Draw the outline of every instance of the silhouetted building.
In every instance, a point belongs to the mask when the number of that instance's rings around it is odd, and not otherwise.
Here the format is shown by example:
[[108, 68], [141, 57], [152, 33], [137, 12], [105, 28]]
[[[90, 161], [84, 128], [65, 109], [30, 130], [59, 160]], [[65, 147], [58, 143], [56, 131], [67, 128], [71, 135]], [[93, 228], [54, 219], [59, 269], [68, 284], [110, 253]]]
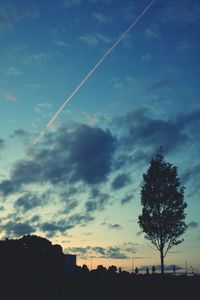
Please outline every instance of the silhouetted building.
[[64, 254], [65, 266], [65, 268], [66, 272], [70, 271], [74, 271], [76, 268], [76, 255], [68, 254]]

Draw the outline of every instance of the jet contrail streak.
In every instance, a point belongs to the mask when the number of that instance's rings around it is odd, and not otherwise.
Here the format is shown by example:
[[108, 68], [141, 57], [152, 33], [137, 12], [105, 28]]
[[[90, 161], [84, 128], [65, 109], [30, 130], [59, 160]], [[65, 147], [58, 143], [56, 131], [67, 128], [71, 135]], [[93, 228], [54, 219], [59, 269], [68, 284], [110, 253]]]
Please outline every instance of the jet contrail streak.
[[53, 116], [42, 131], [39, 134], [36, 138], [34, 142], [35, 143], [37, 143], [42, 137], [45, 133], [47, 129], [51, 127], [52, 124], [58, 116], [63, 110], [67, 104], [76, 94], [82, 86], [92, 75], [96, 70], [103, 62], [106, 58], [112, 51], [125, 37], [131, 30], [136, 24], [151, 7], [156, 1], [157, 0], [154, 0], [150, 2], [141, 13], [131, 24], [128, 28], [116, 41], [105, 53], [96, 64], [89, 72], [84, 78], [77, 86], [74, 90], [67, 98], [62, 105], [58, 110]]

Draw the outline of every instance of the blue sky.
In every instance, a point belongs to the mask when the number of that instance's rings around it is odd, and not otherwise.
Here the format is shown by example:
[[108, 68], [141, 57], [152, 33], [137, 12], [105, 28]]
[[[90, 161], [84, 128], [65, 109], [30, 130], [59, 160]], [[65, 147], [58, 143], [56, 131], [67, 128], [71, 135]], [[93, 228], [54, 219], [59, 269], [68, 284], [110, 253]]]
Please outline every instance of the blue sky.
[[184, 238], [184, 243], [174, 249], [167, 256], [166, 263], [184, 266], [186, 259], [190, 265], [200, 268], [199, 259], [200, 234], [199, 229], [199, 183], [200, 175], [199, 152], [200, 113], [199, 54], [200, 6], [197, 0], [167, 1], [158, 0], [79, 91], [43, 138], [37, 145], [33, 144], [34, 139], [77, 85], [107, 50], [141, 12], [149, 1], [90, 0], [30, 1], [0, 1], [0, 118], [1, 122], [0, 139], [0, 209], [1, 216], [0, 220], [1, 236], [17, 237], [27, 233], [40, 234], [60, 243], [65, 251], [78, 254], [79, 262], [89, 263], [92, 256], [94, 265], [102, 263], [106, 265], [113, 264], [131, 269], [131, 257], [135, 256], [138, 266], [159, 264], [159, 257], [141, 233], [137, 223], [137, 218], [141, 211], [140, 194], [142, 175], [147, 169], [151, 158], [162, 144], [166, 160], [177, 166], [179, 175], [185, 188], [185, 199], [188, 204], [186, 222], [189, 226]]

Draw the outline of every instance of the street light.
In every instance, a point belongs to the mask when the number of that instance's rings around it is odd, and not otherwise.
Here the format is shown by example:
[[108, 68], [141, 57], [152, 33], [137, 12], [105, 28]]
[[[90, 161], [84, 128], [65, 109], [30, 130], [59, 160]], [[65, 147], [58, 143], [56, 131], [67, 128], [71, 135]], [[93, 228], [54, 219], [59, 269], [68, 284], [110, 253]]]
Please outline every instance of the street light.
[[132, 273], [134, 273], [134, 257], [132, 257]]

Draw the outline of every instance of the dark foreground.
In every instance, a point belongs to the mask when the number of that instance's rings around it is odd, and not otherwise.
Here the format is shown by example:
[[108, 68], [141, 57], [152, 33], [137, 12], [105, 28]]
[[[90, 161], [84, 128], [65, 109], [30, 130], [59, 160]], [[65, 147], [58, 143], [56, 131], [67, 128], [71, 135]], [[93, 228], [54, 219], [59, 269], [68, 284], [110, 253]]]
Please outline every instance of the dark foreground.
[[49, 299], [54, 299], [59, 300], [68, 299], [72, 300], [77, 299], [148, 299], [199, 299], [200, 289], [200, 276], [187, 277], [185, 276], [176, 276], [144, 275], [130, 276], [117, 274], [113, 277], [92, 276], [84, 274], [84, 276], [71, 275], [69, 276], [66, 275], [59, 278], [38, 280], [34, 279], [15, 280], [7, 281], [1, 280], [1, 295], [5, 295], [1, 299]]

